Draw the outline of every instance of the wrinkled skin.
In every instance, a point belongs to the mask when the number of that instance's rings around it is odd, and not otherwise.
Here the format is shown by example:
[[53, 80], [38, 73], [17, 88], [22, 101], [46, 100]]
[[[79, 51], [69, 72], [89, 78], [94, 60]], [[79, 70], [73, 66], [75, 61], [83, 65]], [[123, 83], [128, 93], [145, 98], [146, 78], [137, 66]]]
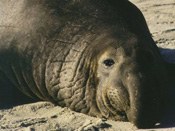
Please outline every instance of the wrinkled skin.
[[11, 83], [11, 89], [7, 86], [0, 87], [2, 91], [4, 90], [8, 91], [11, 97], [12, 91], [17, 88], [25, 94], [33, 98], [37, 98], [50, 101], [62, 107], [66, 106], [75, 111], [84, 113], [93, 116], [116, 120], [130, 121], [139, 128], [145, 128], [153, 126], [158, 121], [166, 78], [164, 64], [157, 48], [151, 36], [143, 16], [139, 10], [132, 4], [128, 1], [120, 0], [40, 0], [18, 0], [14, 1], [8, 0], [1, 0], [2, 9], [1, 14], [0, 53], [0, 79], [5, 83]]

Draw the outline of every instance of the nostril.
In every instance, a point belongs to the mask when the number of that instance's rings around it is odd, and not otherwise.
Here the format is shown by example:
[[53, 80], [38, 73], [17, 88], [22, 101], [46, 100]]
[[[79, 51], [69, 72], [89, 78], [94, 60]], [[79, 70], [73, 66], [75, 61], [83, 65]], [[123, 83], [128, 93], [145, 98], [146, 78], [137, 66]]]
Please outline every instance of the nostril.
[[130, 74], [127, 70], [125, 73], [125, 76], [128, 80], [130, 78]]

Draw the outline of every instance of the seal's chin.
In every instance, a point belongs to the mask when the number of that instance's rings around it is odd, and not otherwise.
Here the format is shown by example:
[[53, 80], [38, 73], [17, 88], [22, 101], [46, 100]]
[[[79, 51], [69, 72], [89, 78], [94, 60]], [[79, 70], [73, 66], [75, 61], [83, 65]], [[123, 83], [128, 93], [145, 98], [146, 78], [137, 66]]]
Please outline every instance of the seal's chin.
[[117, 102], [120, 102], [116, 100], [116, 96], [113, 92], [113, 95], [111, 95], [107, 93], [106, 92], [102, 98], [104, 99], [102, 99], [105, 107], [107, 111], [108, 109], [109, 113], [108, 119], [111, 119], [117, 121], [128, 121], [127, 115], [126, 113], [129, 107], [127, 107], [125, 106], [130, 104], [127, 104], [124, 103], [121, 105], [118, 104], [122, 104]]
[[[108, 119], [114, 120], [117, 121], [128, 121], [128, 119], [125, 111], [120, 111], [114, 110], [112, 112], [111, 108], [109, 108], [110, 112], [110, 115]], [[115, 113], [113, 112], [115, 111]]]

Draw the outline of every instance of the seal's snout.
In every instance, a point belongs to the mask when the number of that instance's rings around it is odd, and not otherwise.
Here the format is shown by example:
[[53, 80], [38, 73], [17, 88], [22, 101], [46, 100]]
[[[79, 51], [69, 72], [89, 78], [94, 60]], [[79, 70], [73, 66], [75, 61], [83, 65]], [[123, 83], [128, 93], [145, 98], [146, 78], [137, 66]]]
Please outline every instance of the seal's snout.
[[159, 65], [161, 59], [156, 58], [157, 54], [146, 48], [142, 47], [130, 46], [131, 44], [128, 46], [115, 48], [112, 46], [108, 48], [100, 55], [98, 63], [97, 76], [99, 81], [97, 99], [97, 104], [99, 108], [103, 115], [109, 118], [117, 120], [128, 120], [132, 123], [139, 128], [147, 128], [154, 127], [159, 118], [161, 112], [160, 108], [162, 103], [162, 92], [164, 80], [160, 79], [162, 75], [159, 69], [160, 63]]
[[117, 74], [120, 73], [121, 75], [120, 79], [115, 79], [116, 77], [115, 78], [116, 71], [114, 74], [112, 78], [108, 83], [111, 86], [108, 86], [107, 94], [108, 104], [106, 104], [109, 110], [118, 118], [125, 118], [127, 119], [137, 127], [140, 128], [148, 128], [153, 127], [156, 123], [158, 119], [158, 115], [159, 111], [158, 107], [160, 107], [160, 101], [157, 97], [155, 85], [156, 86], [154, 79], [146, 76], [145, 72], [140, 71], [138, 66], [135, 64], [126, 64], [129, 65], [126, 70], [121, 73], [121, 72], [120, 68], [117, 72]]
[[[150, 118], [153, 118], [151, 119], [147, 119], [146, 115], [145, 115], [141, 117], [137, 117], [135, 116], [131, 113], [132, 114], [128, 113], [127, 116], [129, 121], [134, 124], [137, 128], [141, 129], [154, 127], [156, 123], [157, 122], [153, 120], [155, 119], [154, 116]], [[148, 116], [151, 114], [147, 114]]]
[[161, 106], [158, 104], [160, 103], [159, 98], [156, 98], [155, 84], [153, 83], [155, 83], [152, 78], [148, 78], [144, 73], [136, 70], [134, 66], [133, 67], [133, 68], [127, 76], [128, 76], [126, 81], [125, 79], [125, 86], [128, 92], [129, 96], [129, 100], [130, 106], [128, 111], [126, 111], [126, 114], [129, 121], [139, 128], [148, 128], [153, 127], [156, 123], [158, 119], [158, 114], [159, 112], [157, 107]]

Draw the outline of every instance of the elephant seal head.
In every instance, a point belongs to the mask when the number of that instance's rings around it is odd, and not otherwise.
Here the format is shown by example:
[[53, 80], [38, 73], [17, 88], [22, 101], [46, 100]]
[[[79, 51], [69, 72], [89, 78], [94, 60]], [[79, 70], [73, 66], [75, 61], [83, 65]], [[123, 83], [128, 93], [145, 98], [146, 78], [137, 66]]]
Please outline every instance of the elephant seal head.
[[166, 86], [166, 71], [163, 60], [157, 47], [151, 36], [145, 20], [142, 14], [139, 9], [127, 1], [117, 1], [117, 2], [110, 0], [113, 5], [114, 11], [108, 12], [104, 15], [99, 16], [98, 19], [104, 21], [99, 21], [95, 23], [96, 27], [96, 33], [98, 37], [90, 45], [94, 45], [89, 52], [91, 53], [91, 65], [93, 70], [94, 76], [96, 95], [94, 98], [96, 99], [96, 104], [99, 110], [103, 117], [116, 120], [128, 120], [139, 128], [146, 128], [153, 127], [158, 121], [160, 116], [164, 91], [164, 87]]
[[151, 37], [147, 39], [135, 35], [131, 35], [127, 38], [123, 35], [125, 37], [119, 39], [117, 38], [114, 39], [107, 36], [102, 40], [104, 44], [97, 47], [95, 49], [98, 54], [96, 58], [94, 58], [94, 63], [97, 67], [96, 72], [97, 91], [96, 98], [97, 105], [99, 109], [103, 116], [110, 119], [119, 120], [127, 120], [127, 119], [139, 128], [146, 128], [154, 126], [157, 121], [158, 121], [161, 110], [161, 104], [163, 97], [163, 89], [165, 85], [165, 77], [166, 75], [163, 61], [155, 44]]

